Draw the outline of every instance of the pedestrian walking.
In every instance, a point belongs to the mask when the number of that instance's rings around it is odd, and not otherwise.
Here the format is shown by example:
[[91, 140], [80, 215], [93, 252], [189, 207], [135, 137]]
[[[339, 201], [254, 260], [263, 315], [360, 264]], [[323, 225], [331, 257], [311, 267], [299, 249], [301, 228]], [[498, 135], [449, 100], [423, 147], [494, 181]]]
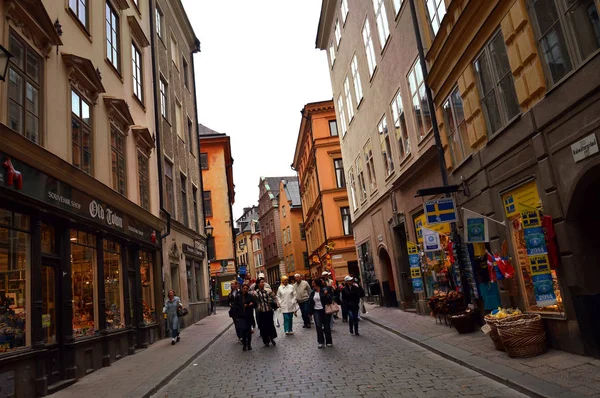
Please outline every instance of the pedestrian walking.
[[351, 276], [347, 276], [344, 278], [345, 284], [342, 293], [342, 298], [348, 312], [348, 319], [350, 334], [354, 335], [359, 336], [358, 325], [358, 321], [360, 301], [360, 290], [358, 285]]
[[283, 317], [284, 325], [284, 331], [286, 335], [293, 335], [293, 318], [294, 312], [298, 310], [298, 307], [295, 288], [290, 284], [287, 276], [282, 276], [280, 285], [277, 291], [277, 297]]
[[257, 305], [256, 299], [249, 291], [249, 284], [244, 284], [241, 288], [241, 292], [235, 296], [233, 307], [234, 311], [234, 315], [240, 331], [242, 344], [243, 344], [243, 351], [252, 350], [252, 344], [251, 346], [253, 329], [255, 325], [254, 312]]
[[315, 279], [314, 284], [314, 288], [309, 297], [309, 310], [314, 319], [317, 335], [318, 348], [323, 348], [324, 342], [328, 348], [333, 345], [330, 324], [332, 315], [325, 313], [325, 306], [332, 303], [332, 294], [329, 288], [325, 286], [324, 282], [320, 279]]
[[261, 337], [266, 347], [270, 345], [276, 346], [275, 338], [277, 337], [277, 333], [275, 327], [273, 318], [274, 314], [274, 310], [278, 307], [276, 295], [271, 290], [265, 287], [265, 281], [262, 277], [257, 283], [257, 288], [255, 293], [257, 304], [257, 323], [260, 330]]
[[310, 328], [311, 324], [309, 313], [309, 298], [311, 289], [309, 283], [303, 280], [301, 274], [295, 274], [295, 280], [294, 287], [296, 291], [296, 299], [298, 303], [301, 313], [303, 321], [303, 328]]
[[179, 330], [179, 323], [178, 308], [183, 307], [180, 298], [176, 296], [174, 290], [169, 290], [167, 299], [165, 301], [163, 309], [163, 313], [166, 317], [168, 330], [170, 331], [172, 339], [171, 344], [175, 346], [175, 343], [180, 341]]
[[231, 290], [228, 296], [228, 303], [230, 308], [229, 311], [229, 316], [232, 318], [236, 332], [237, 337], [240, 342], [242, 341], [242, 337], [237, 320], [237, 317], [235, 316], [235, 312], [233, 308], [236, 296], [240, 294], [239, 285], [238, 281], [234, 280], [231, 283]]

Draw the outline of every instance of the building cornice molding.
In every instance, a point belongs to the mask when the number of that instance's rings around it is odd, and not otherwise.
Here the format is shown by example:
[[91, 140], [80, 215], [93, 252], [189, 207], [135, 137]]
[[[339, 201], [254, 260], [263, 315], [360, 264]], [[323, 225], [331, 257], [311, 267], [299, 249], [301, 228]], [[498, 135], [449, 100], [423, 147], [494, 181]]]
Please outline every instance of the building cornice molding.
[[57, 31], [41, 0], [5, 0], [5, 15], [7, 20], [13, 25], [21, 30], [23, 36], [32, 41], [45, 57], [47, 58], [53, 45], [59, 46], [63, 44]]

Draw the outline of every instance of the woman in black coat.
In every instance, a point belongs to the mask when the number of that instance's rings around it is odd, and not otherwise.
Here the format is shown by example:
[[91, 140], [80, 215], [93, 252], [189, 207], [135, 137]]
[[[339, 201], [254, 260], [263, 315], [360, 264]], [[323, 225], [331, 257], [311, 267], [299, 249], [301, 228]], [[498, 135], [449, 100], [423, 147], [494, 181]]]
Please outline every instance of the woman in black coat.
[[241, 337], [243, 345], [243, 351], [252, 350], [251, 342], [252, 340], [252, 330], [255, 326], [254, 311], [257, 306], [256, 298], [249, 292], [249, 285], [245, 284], [242, 287], [241, 292], [235, 296], [233, 305], [234, 315]]
[[326, 305], [331, 304], [333, 300], [333, 294], [321, 279], [314, 279], [314, 290], [310, 293], [309, 300], [309, 312], [314, 318], [314, 322], [316, 327], [317, 335], [318, 348], [323, 348], [324, 342], [328, 348], [332, 346], [331, 323], [332, 315], [324, 313]]

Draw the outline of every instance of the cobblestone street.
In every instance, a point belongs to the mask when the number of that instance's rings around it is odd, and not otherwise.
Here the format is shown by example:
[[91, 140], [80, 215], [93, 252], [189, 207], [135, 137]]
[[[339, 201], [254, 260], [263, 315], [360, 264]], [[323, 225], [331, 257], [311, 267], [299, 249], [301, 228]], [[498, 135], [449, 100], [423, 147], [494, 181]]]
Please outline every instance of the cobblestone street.
[[333, 394], [346, 397], [457, 397], [461, 396], [496, 397], [522, 397], [520, 393], [475, 372], [447, 360], [368, 322], [362, 321], [360, 325], [361, 337], [349, 335], [347, 324], [337, 320], [333, 332], [333, 348], [317, 349], [315, 328], [302, 329], [300, 317], [294, 319], [294, 336], [284, 336], [283, 326], [277, 329], [279, 336], [276, 347], [264, 347], [256, 331], [252, 351], [243, 352], [232, 328], [157, 393], [154, 397], [263, 397], [267, 396], [294, 397], [324, 396]]

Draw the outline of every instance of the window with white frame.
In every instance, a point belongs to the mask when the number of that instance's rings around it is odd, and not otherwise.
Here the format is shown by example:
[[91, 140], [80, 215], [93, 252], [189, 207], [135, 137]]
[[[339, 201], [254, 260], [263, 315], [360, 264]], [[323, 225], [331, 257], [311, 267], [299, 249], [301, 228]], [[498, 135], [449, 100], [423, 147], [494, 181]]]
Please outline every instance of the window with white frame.
[[352, 205], [354, 212], [357, 208], [356, 187], [356, 183], [353, 171], [351, 167], [348, 173], [348, 178], [350, 186], [351, 199]]
[[142, 62], [142, 56], [140, 50], [133, 42], [131, 47], [132, 53], [132, 63], [133, 85], [133, 92], [135, 96], [139, 101], [143, 103], [143, 85]]
[[373, 0], [373, 5], [375, 14], [376, 22], [381, 49], [383, 50], [388, 39], [390, 34], [384, 0]]
[[400, 160], [410, 153], [410, 144], [407, 127], [405, 113], [403, 107], [401, 94], [400, 90], [398, 90], [391, 104], [394, 127], [396, 140], [398, 144], [399, 154]]
[[353, 119], [354, 115], [354, 109], [352, 101], [351, 93], [350, 88], [350, 84], [348, 76], [346, 76], [344, 83], [344, 94], [345, 96], [348, 115], [349, 123], [351, 123]]
[[111, 123], [111, 159], [112, 181], [112, 188], [122, 195], [126, 195], [126, 175], [127, 177], [126, 168], [126, 135], [118, 129]]
[[156, 19], [156, 31], [157, 35], [161, 38], [163, 37], [163, 15], [161, 10], [160, 10], [157, 6], [155, 15]]
[[357, 175], [358, 183], [358, 196], [360, 203], [364, 202], [367, 198], [366, 184], [364, 178], [363, 166], [362, 153], [357, 158], [355, 162], [356, 171]]
[[71, 120], [72, 140], [72, 164], [86, 173], [91, 175], [93, 170], [93, 139], [92, 128], [93, 124], [92, 120], [91, 105], [77, 92], [71, 89], [72, 122]]
[[348, 0], [342, 0], [341, 3], [341, 9], [342, 23], [345, 24], [349, 10], [348, 5]]
[[545, 69], [549, 85], [554, 85], [570, 72], [574, 67], [579, 65], [597, 51], [600, 47], [600, 20], [598, 14], [598, 3], [594, 4], [594, 0], [571, 1], [559, 0], [529, 0], [528, 4], [534, 27], [540, 53]]
[[399, 15], [398, 14], [400, 11], [403, 1], [404, 0], [393, 0], [393, 4], [395, 15]]
[[340, 126], [342, 129], [342, 135], [345, 136], [347, 128], [345, 116], [344, 105], [342, 95], [340, 95], [337, 102], [338, 118], [340, 122]]
[[499, 29], [498, 31], [484, 47], [483, 51], [473, 64], [481, 98], [481, 102], [486, 118], [489, 134], [491, 135], [502, 129], [511, 120], [521, 112], [516, 95], [514, 82], [502, 33]]
[[434, 35], [436, 35], [439, 30], [442, 21], [446, 13], [445, 0], [426, 0], [427, 6], [427, 10], [429, 18]]
[[354, 55], [351, 64], [351, 68], [352, 78], [354, 86], [355, 99], [358, 107], [363, 97], [362, 86], [360, 75], [358, 68], [358, 64], [356, 55]]
[[385, 114], [378, 124], [378, 131], [380, 139], [380, 143], [382, 156], [386, 173], [386, 177], [390, 175], [394, 170], [394, 166], [392, 158], [391, 148], [391, 144], [386, 117]]
[[466, 121], [465, 123], [463, 104], [457, 86], [444, 103], [443, 107], [448, 143], [453, 166], [460, 164], [468, 155], [472, 153], [472, 149], [469, 144]]
[[372, 77], [374, 72], [377, 65], [373, 44], [371, 32], [368, 19], [366, 20], [362, 32], [363, 37], [363, 41], [365, 48], [366, 54], [369, 73], [369, 77]]
[[413, 109], [419, 140], [426, 136], [428, 132], [432, 129], [432, 122], [427, 101], [423, 76], [420, 60], [418, 58], [417, 60], [411, 69], [408, 76], [408, 80], [411, 93]]
[[341, 31], [339, 21], [340, 20], [336, 20], [335, 25], [335, 33], [336, 45], [338, 49], [340, 44], [341, 38]]
[[335, 61], [335, 49], [333, 39], [330, 44], [329, 51], [331, 68], [333, 68]]
[[160, 84], [160, 101], [161, 115], [165, 118], [169, 117], [168, 116], [168, 107], [167, 100], [168, 100], [167, 93], [167, 89], [168, 85], [162, 77], [161, 76], [159, 86]]
[[119, 54], [120, 50], [119, 23], [119, 18], [117, 12], [107, 0], [106, 5], [106, 56], [111, 65], [118, 71], [120, 71], [120, 59]]
[[369, 182], [370, 192], [373, 193], [377, 188], [377, 183], [375, 171], [374, 164], [371, 141], [369, 140], [365, 146], [363, 150], [365, 159], [365, 163], [367, 170], [367, 174]]

